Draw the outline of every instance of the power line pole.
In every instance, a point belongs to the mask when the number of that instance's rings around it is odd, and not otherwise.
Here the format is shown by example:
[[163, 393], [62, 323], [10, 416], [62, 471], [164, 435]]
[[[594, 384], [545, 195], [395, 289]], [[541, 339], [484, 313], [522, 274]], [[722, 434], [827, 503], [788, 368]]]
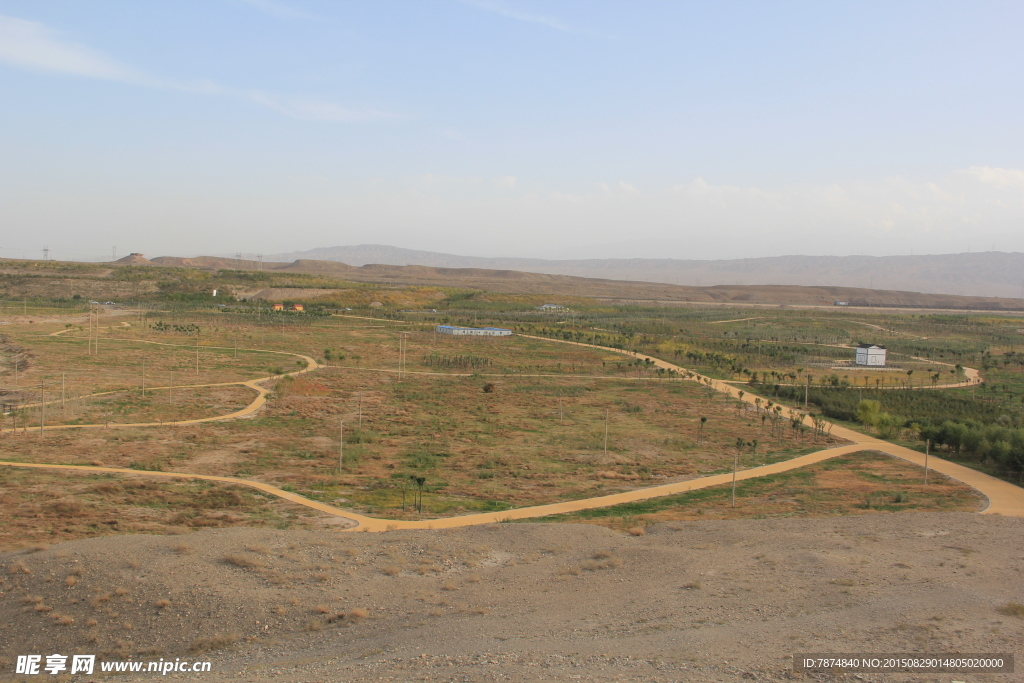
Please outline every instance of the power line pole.
[[927, 485], [928, 483], [929, 458], [930, 446], [930, 440], [926, 439], [925, 467], [924, 478], [924, 484]]
[[45, 414], [45, 404], [44, 381], [41, 377], [40, 382], [40, 437], [44, 438]]
[[344, 467], [344, 429], [343, 431], [344, 422], [341, 420], [339, 428], [339, 472], [342, 472]]
[[738, 461], [741, 442], [736, 444], [736, 452], [734, 456], [734, 466], [732, 480], [731, 507], [735, 507], [735, 501], [736, 485], [738, 465]]
[[604, 437], [604, 454], [607, 458], [608, 446], [608, 426], [609, 412], [606, 408], [606, 415]]
[[142, 360], [142, 397], [144, 398], [146, 394], [146, 361], [144, 352], [143, 351]]

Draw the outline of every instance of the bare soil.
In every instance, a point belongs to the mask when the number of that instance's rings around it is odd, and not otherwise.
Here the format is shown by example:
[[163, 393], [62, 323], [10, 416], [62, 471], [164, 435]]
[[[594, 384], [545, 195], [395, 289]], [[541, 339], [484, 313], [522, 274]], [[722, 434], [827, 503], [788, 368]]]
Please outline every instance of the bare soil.
[[[68, 542], [44, 550], [0, 554], [3, 576], [0, 600], [0, 656], [8, 673], [17, 654], [96, 653], [101, 659], [179, 657], [213, 661], [212, 680], [277, 681], [623, 681], [689, 681], [790, 680], [794, 652], [1014, 652], [1024, 637], [1024, 621], [1006, 606], [1023, 602], [1020, 539], [1024, 520], [960, 513], [920, 513], [831, 518], [680, 522], [654, 525], [639, 536], [590, 525], [506, 524], [446, 531], [387, 532], [383, 534], [239, 529], [208, 529], [185, 537], [123, 536]], [[1012, 680], [1005, 675], [864, 675], [817, 679], [891, 681]], [[117, 680], [153, 680], [159, 676], [125, 676]]]

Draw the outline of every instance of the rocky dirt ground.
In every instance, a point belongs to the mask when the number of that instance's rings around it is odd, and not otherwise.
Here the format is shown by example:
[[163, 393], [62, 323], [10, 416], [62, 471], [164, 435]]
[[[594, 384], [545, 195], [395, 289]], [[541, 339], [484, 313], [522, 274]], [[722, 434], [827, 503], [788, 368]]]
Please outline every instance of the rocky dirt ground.
[[[587, 524], [505, 524], [445, 531], [399, 531], [377, 534], [326, 530], [212, 529], [181, 536], [110, 536], [0, 555], [3, 570], [0, 603], [0, 680], [36, 680], [12, 674], [18, 654], [95, 653], [103, 659], [191, 658], [212, 661], [211, 674], [168, 674], [167, 678], [252, 681], [700, 681], [834, 679], [793, 673], [790, 659], [795, 652], [1015, 652], [1024, 637], [1024, 621], [1012, 605], [1024, 602], [1023, 520], [964, 513], [917, 513], [807, 519], [719, 520], [658, 524], [637, 536]], [[839, 678], [872, 681], [1021, 681], [1020, 674], [862, 675]], [[155, 680], [162, 676], [124, 674], [95, 680]]]

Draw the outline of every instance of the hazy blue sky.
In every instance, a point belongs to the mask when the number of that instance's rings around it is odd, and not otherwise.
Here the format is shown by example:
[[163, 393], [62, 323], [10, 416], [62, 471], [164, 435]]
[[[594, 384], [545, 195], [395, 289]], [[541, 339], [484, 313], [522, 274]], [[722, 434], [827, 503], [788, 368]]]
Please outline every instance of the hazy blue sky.
[[759, 2], [460, 0], [333, 2], [312, 0], [0, 1], [0, 256], [37, 257], [46, 244], [57, 258], [101, 258], [112, 250], [164, 254], [277, 252], [367, 242], [486, 256], [632, 256], [710, 258], [806, 253], [877, 254], [1024, 249], [1024, 39], [1024, 2]]

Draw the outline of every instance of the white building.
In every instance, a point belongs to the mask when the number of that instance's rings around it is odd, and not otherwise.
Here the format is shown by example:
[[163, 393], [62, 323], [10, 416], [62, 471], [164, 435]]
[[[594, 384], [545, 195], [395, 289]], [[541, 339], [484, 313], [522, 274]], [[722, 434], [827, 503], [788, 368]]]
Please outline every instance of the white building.
[[867, 344], [860, 344], [856, 350], [856, 365], [879, 367], [885, 366], [886, 360], [886, 347], [877, 345]]
[[554, 311], [565, 310], [565, 306], [556, 304], [544, 304], [538, 307], [539, 310], [544, 311]]
[[507, 329], [491, 327], [481, 328], [472, 328], [443, 325], [438, 325], [434, 328], [436, 332], [458, 336], [508, 336], [512, 335], [512, 331]]

